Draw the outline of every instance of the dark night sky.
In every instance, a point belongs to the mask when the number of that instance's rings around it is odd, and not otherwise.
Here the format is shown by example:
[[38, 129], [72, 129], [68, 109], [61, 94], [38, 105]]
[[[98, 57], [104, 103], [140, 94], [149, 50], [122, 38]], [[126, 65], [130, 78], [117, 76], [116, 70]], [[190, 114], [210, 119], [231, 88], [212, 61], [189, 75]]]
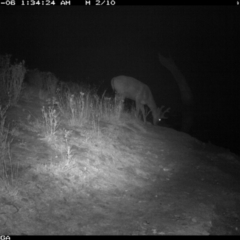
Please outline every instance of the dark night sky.
[[110, 90], [110, 78], [122, 74], [134, 77], [144, 82], [150, 86], [158, 106], [165, 105], [175, 109], [179, 108], [180, 96], [179, 90], [173, 77], [169, 71], [159, 64], [157, 55], [159, 51], [166, 56], [171, 55], [187, 80], [195, 96], [196, 110], [194, 132], [203, 140], [207, 140], [234, 150], [237, 150], [240, 140], [239, 134], [240, 110], [239, 104], [240, 58], [239, 44], [240, 22], [239, 6], [177, 6], [142, 6], [96, 7], [82, 7], [0, 7], [0, 54], [12, 54], [13, 58], [25, 59], [27, 67], [54, 72], [60, 80], [89, 81], [101, 83], [102, 88]]

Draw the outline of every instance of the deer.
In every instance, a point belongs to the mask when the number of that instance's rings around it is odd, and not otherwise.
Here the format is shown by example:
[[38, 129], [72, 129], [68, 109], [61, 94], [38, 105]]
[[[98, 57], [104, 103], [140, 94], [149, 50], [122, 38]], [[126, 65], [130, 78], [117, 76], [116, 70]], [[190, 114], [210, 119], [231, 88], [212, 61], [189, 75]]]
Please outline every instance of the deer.
[[152, 113], [153, 119], [153, 124], [156, 125], [161, 119], [166, 118], [165, 113], [169, 112], [170, 108], [169, 108], [164, 111], [163, 112], [164, 105], [160, 108], [157, 107], [153, 97], [150, 89], [147, 85], [136, 79], [132, 77], [122, 75], [112, 78], [111, 83], [112, 88], [115, 92], [116, 96], [123, 102], [126, 98], [135, 101], [137, 114], [142, 114], [144, 123], [146, 123], [146, 116], [148, 115], [145, 110], [144, 105], [147, 105]]

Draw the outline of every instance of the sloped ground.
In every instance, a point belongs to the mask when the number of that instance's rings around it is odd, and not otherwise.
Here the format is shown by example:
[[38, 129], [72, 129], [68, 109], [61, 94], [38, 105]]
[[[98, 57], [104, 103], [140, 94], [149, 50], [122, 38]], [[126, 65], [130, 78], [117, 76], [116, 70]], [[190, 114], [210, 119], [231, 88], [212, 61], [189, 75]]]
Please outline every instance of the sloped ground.
[[120, 124], [115, 124], [99, 121], [97, 126], [70, 126], [62, 119], [57, 131], [55, 138], [49, 139], [42, 133], [41, 125], [36, 124], [42, 120], [42, 106], [48, 104], [33, 94], [32, 98], [20, 101], [18, 106], [12, 107], [8, 110], [7, 120], [10, 125], [10, 136], [13, 140], [11, 144], [11, 161], [7, 163], [10, 179], [2, 178], [0, 186], [0, 235], [41, 235], [45, 234], [64, 235], [106, 235], [110, 234], [119, 235], [179, 235], [240, 234], [240, 190], [239, 183], [240, 163], [238, 157], [224, 149], [202, 143], [186, 134], [168, 128], [137, 124], [127, 122]]

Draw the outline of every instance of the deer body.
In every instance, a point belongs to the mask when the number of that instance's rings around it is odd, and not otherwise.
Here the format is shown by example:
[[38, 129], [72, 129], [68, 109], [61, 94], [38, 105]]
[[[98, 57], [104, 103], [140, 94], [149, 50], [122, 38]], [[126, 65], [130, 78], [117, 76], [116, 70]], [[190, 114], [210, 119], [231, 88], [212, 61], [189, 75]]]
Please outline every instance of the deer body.
[[124, 100], [126, 98], [133, 100], [136, 102], [136, 107], [137, 113], [142, 113], [144, 122], [146, 123], [146, 115], [144, 107], [144, 105], [147, 105], [150, 109], [152, 113], [153, 117], [153, 121], [154, 125], [156, 125], [158, 121], [160, 116], [160, 112], [156, 105], [151, 92], [150, 88], [145, 84], [134, 78], [121, 75], [123, 76], [119, 76], [115, 77], [111, 80], [111, 84], [113, 89], [116, 93], [120, 99]]

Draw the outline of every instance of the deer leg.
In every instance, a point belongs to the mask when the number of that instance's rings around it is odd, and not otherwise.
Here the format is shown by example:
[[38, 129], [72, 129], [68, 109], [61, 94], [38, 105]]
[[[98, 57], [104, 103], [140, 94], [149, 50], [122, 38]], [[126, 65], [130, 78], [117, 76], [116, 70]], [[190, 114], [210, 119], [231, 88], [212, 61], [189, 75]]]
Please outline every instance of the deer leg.
[[146, 116], [144, 106], [143, 104], [140, 104], [140, 112], [142, 112], [144, 123], [146, 123]]
[[140, 118], [141, 120], [141, 112], [140, 105], [136, 100], [136, 110], [137, 118]]
[[144, 121], [145, 124], [146, 122], [146, 116], [145, 109], [144, 105], [142, 105], [142, 109]]

